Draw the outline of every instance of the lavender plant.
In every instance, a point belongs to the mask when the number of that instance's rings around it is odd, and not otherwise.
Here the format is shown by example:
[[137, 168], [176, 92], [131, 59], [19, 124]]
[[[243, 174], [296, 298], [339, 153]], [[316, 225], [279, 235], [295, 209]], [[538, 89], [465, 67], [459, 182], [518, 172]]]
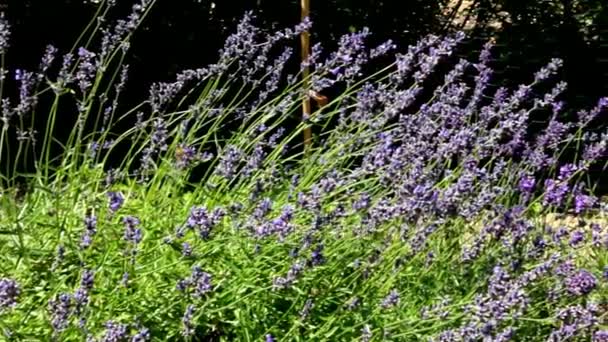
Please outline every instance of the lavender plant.
[[[605, 340], [608, 327], [607, 302], [608, 233], [605, 207], [587, 178], [589, 169], [607, 162], [608, 132], [589, 129], [593, 120], [606, 115], [608, 101], [601, 98], [593, 109], [578, 111], [576, 121], [567, 121], [560, 95], [567, 86], [553, 79], [562, 62], [553, 59], [526, 83], [514, 89], [493, 87], [492, 42], [485, 45], [477, 61], [454, 61], [454, 53], [466, 37], [462, 32], [444, 37], [430, 35], [404, 50], [389, 42], [370, 48], [365, 43], [369, 30], [343, 36], [334, 52], [324, 53], [319, 45], [304, 64], [315, 68], [306, 81], [287, 67], [294, 39], [312, 24], [307, 20], [291, 28], [269, 34], [254, 26], [254, 15], [246, 14], [212, 66], [180, 72], [173, 81], [154, 83], [147, 99], [134, 108], [120, 111], [120, 96], [128, 81], [128, 67], [121, 62], [132, 36], [154, 5], [154, 0], [137, 1], [128, 18], [112, 23], [102, 20], [115, 3], [103, 0], [86, 44], [82, 38], [70, 53], [48, 48], [38, 71], [10, 70], [0, 65], [3, 128], [0, 137], [2, 162], [34, 153], [37, 172], [32, 176], [30, 189], [20, 201], [6, 191], [0, 199], [0, 329], [7, 340], [47, 339], [101, 341], [200, 340], [312, 340], [549, 341]], [[50, 156], [59, 103], [73, 103], [78, 122], [58, 158]], [[339, 86], [342, 92], [294, 128], [288, 126], [303, 98], [310, 95], [307, 83], [316, 91]], [[528, 131], [531, 115], [541, 109], [553, 113], [544, 131], [531, 135]], [[10, 51], [10, 24], [0, 16], [0, 58]], [[25, 122], [48, 110], [46, 130], [41, 138]], [[318, 132], [313, 146], [304, 154], [300, 140], [302, 129], [313, 126]], [[19, 88], [16, 100], [2, 93], [5, 77], [15, 77]], [[37, 108], [39, 96], [52, 96], [51, 108]], [[16, 154], [6, 141], [9, 133], [19, 136]], [[16, 186], [8, 170], [2, 179], [4, 189]], [[378, 67], [369, 62], [382, 56], [394, 62]], [[572, 160], [564, 161], [564, 150], [573, 148], [578, 152]], [[205, 171], [193, 182], [197, 166]], [[122, 131], [125, 122], [136, 122]]]

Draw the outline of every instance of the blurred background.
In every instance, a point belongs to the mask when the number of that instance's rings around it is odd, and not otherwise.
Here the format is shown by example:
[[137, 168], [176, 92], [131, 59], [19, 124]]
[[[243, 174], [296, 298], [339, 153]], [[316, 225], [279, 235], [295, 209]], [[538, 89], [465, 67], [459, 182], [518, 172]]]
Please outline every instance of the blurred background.
[[[533, 72], [548, 62], [551, 57], [564, 58], [563, 79], [568, 82], [567, 104], [577, 108], [593, 104], [599, 96], [608, 94], [608, 2], [601, 0], [543, 0], [531, 1], [508, 0], [311, 0], [311, 17], [314, 23], [311, 42], [330, 47], [342, 34], [368, 26], [374, 34], [375, 43], [391, 38], [403, 49], [428, 33], [441, 34], [462, 29], [469, 33], [469, 46], [461, 50], [463, 55], [474, 57], [488, 37], [495, 37], [498, 45], [494, 52], [497, 78], [500, 82], [519, 83], [531, 80]], [[246, 11], [254, 11], [259, 26], [270, 29], [294, 25], [300, 18], [300, 0], [159, 0], [155, 9], [135, 39], [131, 52], [132, 80], [135, 85], [168, 79], [181, 69], [199, 67], [215, 60], [223, 41]], [[24, 67], [37, 65], [46, 45], [50, 43], [61, 49], [69, 49], [93, 15], [97, 5], [87, 0], [4, 0], [0, 8], [13, 24], [13, 38], [8, 64], [13, 67]], [[127, 15], [133, 2], [121, 0], [115, 16]]]

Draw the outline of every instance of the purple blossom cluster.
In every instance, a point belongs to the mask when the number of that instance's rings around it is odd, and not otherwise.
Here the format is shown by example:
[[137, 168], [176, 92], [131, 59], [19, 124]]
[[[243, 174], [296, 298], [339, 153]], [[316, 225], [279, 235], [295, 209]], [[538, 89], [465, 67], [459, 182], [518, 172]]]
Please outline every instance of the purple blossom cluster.
[[585, 270], [581, 270], [565, 279], [565, 284], [568, 291], [571, 295], [578, 296], [582, 296], [587, 294], [591, 292], [597, 285], [597, 278], [592, 274]]
[[195, 326], [193, 320], [193, 318], [196, 308], [194, 305], [190, 304], [186, 309], [182, 318], [182, 329], [181, 334], [186, 337], [189, 337], [194, 335], [195, 331]]
[[124, 202], [124, 198], [121, 192], [108, 192], [107, 195], [109, 199], [109, 208], [112, 213], [113, 213], [117, 211], [121, 208]]
[[15, 280], [7, 278], [0, 278], [0, 310], [8, 309], [16, 306], [18, 298], [21, 292], [21, 288], [18, 282]]
[[143, 237], [141, 227], [139, 229], [140, 221], [137, 217], [131, 216], [125, 216], [122, 221], [125, 227], [124, 234], [124, 240], [134, 245], [135, 246], [140, 243]]
[[212, 275], [206, 272], [204, 272], [200, 266], [195, 266], [192, 268], [192, 272], [190, 276], [182, 280], [178, 281], [176, 288], [181, 292], [185, 292], [189, 289], [192, 289], [192, 293], [195, 298], [199, 298], [212, 291], [213, 289], [212, 279]]
[[210, 238], [211, 231], [220, 223], [226, 214], [226, 212], [223, 208], [219, 207], [210, 212], [204, 207], [193, 206], [187, 219], [184, 227], [179, 229], [177, 233], [177, 237], [182, 237], [185, 233], [184, 229], [195, 229], [197, 232], [200, 238], [205, 240]]
[[81, 234], [80, 243], [80, 249], [87, 249], [92, 243], [93, 238], [97, 232], [97, 217], [94, 215], [87, 215], [84, 220], [85, 226], [85, 231]]
[[[142, 342], [151, 340], [151, 337], [149, 329], [144, 327], [118, 322], [113, 320], [109, 320], [104, 323], [104, 331], [101, 337], [98, 339], [90, 335], [87, 339], [88, 342], [125, 342], [129, 341], [134, 342]], [[135, 327], [138, 330], [133, 334], [131, 334], [131, 326]]]
[[599, 307], [596, 304], [590, 303], [585, 306], [579, 305], [574, 305], [561, 309], [557, 314], [557, 318], [559, 322], [559, 327], [551, 332], [548, 341], [563, 341], [575, 338], [576, 337], [592, 337], [592, 331], [598, 323], [597, 314], [601, 312]]
[[395, 289], [394, 289], [390, 291], [390, 292], [382, 301], [380, 305], [382, 309], [388, 309], [398, 305], [400, 301], [400, 297], [399, 292]]
[[301, 261], [296, 261], [290, 268], [285, 277], [280, 276], [273, 278], [273, 289], [283, 289], [288, 288], [294, 285], [298, 278], [303, 272], [305, 269], [305, 263]]
[[7, 19], [5, 17], [3, 12], [1, 15], [0, 13], [0, 55], [4, 55], [9, 46], [10, 46], [9, 39], [11, 33], [10, 28], [11, 30], [11, 27]]

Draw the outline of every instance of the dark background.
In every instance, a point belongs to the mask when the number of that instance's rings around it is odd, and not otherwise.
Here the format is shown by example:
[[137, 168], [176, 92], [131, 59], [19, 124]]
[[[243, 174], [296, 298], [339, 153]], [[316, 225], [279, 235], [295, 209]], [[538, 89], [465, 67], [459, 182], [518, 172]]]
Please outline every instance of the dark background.
[[[466, 30], [470, 37], [459, 53], [463, 57], [475, 58], [484, 42], [490, 37], [495, 37], [498, 44], [494, 52], [494, 67], [496, 71], [493, 81], [497, 85], [512, 85], [531, 82], [534, 73], [554, 56], [564, 59], [564, 67], [559, 77], [568, 82], [569, 86], [564, 98], [570, 110], [593, 107], [599, 97], [608, 95], [608, 2], [600, 0], [560, 0], [544, 1], [498, 0], [311, 0], [313, 27], [311, 40], [330, 48], [342, 34], [368, 26], [374, 34], [371, 45], [392, 38], [402, 50], [427, 33], [443, 34], [462, 29]], [[300, 16], [299, 0], [158, 0], [156, 7], [134, 38], [128, 62], [131, 66], [127, 99], [135, 104], [141, 102], [148, 94], [148, 85], [155, 81], [170, 81], [179, 70], [200, 67], [215, 61], [225, 38], [230, 34], [245, 11], [254, 10], [257, 25], [271, 30], [297, 24]], [[35, 69], [47, 44], [54, 44], [61, 52], [69, 49], [95, 12], [97, 5], [80, 0], [2, 0], [0, 8], [12, 23], [12, 37], [7, 62], [10, 68]], [[113, 14], [117, 19], [129, 13], [132, 1], [118, 0], [119, 5]], [[453, 10], [459, 3], [461, 10]]]

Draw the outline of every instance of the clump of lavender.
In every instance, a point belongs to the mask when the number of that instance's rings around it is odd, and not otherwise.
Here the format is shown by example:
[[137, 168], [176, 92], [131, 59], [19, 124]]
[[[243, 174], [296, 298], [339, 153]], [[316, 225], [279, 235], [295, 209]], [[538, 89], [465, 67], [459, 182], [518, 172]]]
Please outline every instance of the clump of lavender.
[[49, 309], [51, 316], [51, 324], [55, 333], [61, 332], [67, 328], [69, 324], [69, 320], [71, 315], [73, 311], [73, 297], [68, 293], [61, 293], [56, 298], [49, 301]]
[[380, 305], [382, 309], [388, 309], [393, 307], [399, 304], [400, 300], [400, 296], [398, 290], [394, 289], [390, 291], [390, 292], [382, 301]]
[[278, 289], [282, 289], [291, 287], [295, 283], [299, 276], [304, 270], [305, 263], [301, 261], [296, 261], [291, 267], [287, 273], [288, 274], [284, 277], [281, 276], [273, 278], [273, 288]]
[[89, 304], [90, 297], [90, 292], [93, 288], [95, 275], [94, 271], [85, 269], [82, 273], [80, 286], [75, 292], [73, 296], [75, 304], [75, 312], [77, 315], [83, 313], [84, 307]]
[[189, 167], [191, 167], [197, 158], [197, 153], [194, 147], [181, 144], [178, 148], [175, 156], [176, 158], [176, 165], [178, 169], [186, 169]]
[[580, 296], [585, 295], [591, 292], [597, 285], [597, 281], [596, 277], [592, 274], [585, 270], [581, 270], [566, 278], [565, 282], [568, 292], [572, 295], [576, 296]]
[[183, 293], [189, 289], [193, 289], [193, 296], [196, 298], [200, 298], [209, 293], [213, 290], [212, 275], [206, 272], [204, 272], [200, 266], [195, 266], [192, 268], [192, 272], [190, 276], [186, 278], [178, 281], [176, 288]]
[[131, 338], [131, 342], [143, 342], [151, 340], [151, 336], [149, 328], [141, 327], [137, 333]]
[[[592, 228], [589, 244], [584, 228], [542, 229], [532, 216], [541, 202], [540, 212], [573, 208], [575, 214], [585, 215], [598, 204], [591, 187], [576, 182], [606, 151], [608, 135], [583, 133], [585, 125], [608, 107], [605, 98], [591, 111], [578, 113], [584, 124], [561, 122], [564, 105], [560, 99], [567, 86], [560, 82], [545, 92], [539, 85], [550, 81], [562, 63], [555, 59], [535, 74], [530, 84], [492, 90], [491, 43], [485, 45], [477, 63], [461, 60], [442, 78], [440, 65], [452, 56], [465, 36], [459, 33], [442, 38], [430, 35], [395, 58], [389, 77], [368, 78], [363, 86], [356, 83], [367, 70], [366, 64], [396, 48], [390, 41], [368, 50], [363, 43], [371, 33], [366, 29], [342, 37], [336, 52], [324, 55], [318, 44], [303, 65], [316, 69], [306, 82], [318, 91], [341, 84], [349, 88], [288, 135], [281, 127], [305, 97], [315, 95], [297, 84], [296, 76], [286, 76], [289, 88], [279, 89], [292, 48], [277, 45], [311, 27], [309, 22], [267, 36], [252, 24], [248, 14], [222, 50], [218, 64], [179, 73], [174, 82], [154, 84], [150, 89], [148, 113], [138, 112], [136, 127], [115, 141], [131, 140], [134, 146], [123, 169], [126, 174], [140, 157], [139, 181], [134, 191], [155, 191], [154, 209], [148, 216], [124, 216], [122, 236], [130, 251], [141, 251], [141, 264], [123, 264], [111, 253], [120, 241], [102, 240], [117, 234], [97, 234], [97, 216], [87, 215], [79, 246], [87, 253], [71, 251], [64, 259], [64, 249], [78, 244], [78, 235], [40, 231], [36, 238], [16, 239], [33, 243], [58, 235], [62, 269], [50, 275], [52, 284], [61, 284], [73, 269], [80, 269], [80, 283], [74, 292], [61, 293], [48, 302], [52, 329], [76, 339], [79, 332], [92, 337], [101, 315], [122, 315], [143, 308], [160, 336], [176, 336], [178, 328], [186, 339], [196, 339], [195, 333], [220, 327], [227, 336], [274, 331], [279, 325], [287, 340], [311, 328], [303, 320], [314, 322], [315, 336], [336, 337], [332, 329], [359, 324], [390, 324], [392, 332], [402, 328], [405, 339], [437, 333], [438, 341], [527, 339], [519, 332], [543, 331], [549, 340], [604, 338], [598, 327], [602, 313], [593, 305], [556, 308], [564, 299], [589, 301], [588, 295], [600, 289], [597, 269], [578, 270], [578, 254], [591, 245], [600, 249], [607, 241], [599, 228]], [[124, 67], [113, 99], [107, 94], [92, 94], [97, 77], [103, 77], [115, 48], [127, 52], [130, 36], [154, 0], [142, 0], [133, 7], [131, 15], [109, 30], [101, 19], [101, 52], [80, 48], [76, 55], [66, 54], [52, 88], [58, 97], [71, 92], [85, 97], [77, 99], [82, 121], [92, 107], [103, 113], [102, 136], [119, 107], [116, 100], [127, 75]], [[17, 70], [17, 104], [2, 98], [2, 118], [7, 124], [14, 115], [22, 117], [36, 105], [38, 84], [49, 78], [24, 70]], [[174, 213], [195, 198], [231, 208], [229, 218], [221, 207], [192, 206], [185, 223], [159, 248], [154, 248], [154, 237], [168, 234], [150, 229], [144, 246], [140, 219], [174, 228]], [[163, 282], [193, 256], [192, 244], [184, 238], [192, 229], [200, 239], [195, 256], [214, 261], [213, 273], [237, 280], [221, 283], [197, 265], [169, 291]], [[191, 197], [181, 204], [180, 187], [187, 183], [188, 169], [205, 158], [195, 151], [213, 146], [218, 155]], [[107, 320], [101, 337], [105, 341], [143, 341], [155, 336], [148, 329]], [[323, 131], [302, 159], [284, 155], [298, 129], [313, 122]], [[419, 292], [419, 284], [432, 293], [446, 291], [468, 295], [419, 310], [425, 298], [410, 300], [409, 294]], [[324, 286], [324, 295], [311, 294], [298, 313], [301, 319], [289, 329], [284, 303], [298, 303], [303, 290], [319, 287]], [[530, 139], [527, 130], [531, 112], [543, 108], [553, 113], [544, 132]], [[562, 145], [581, 141], [583, 162], [559, 166], [558, 157]], [[0, 309], [14, 306], [20, 289], [6, 278], [0, 282]], [[94, 272], [102, 268], [122, 278], [121, 287], [105, 292]], [[208, 85], [213, 88], [183, 112], [179, 95]], [[367, 312], [367, 298], [376, 298], [373, 288], [385, 288], [386, 284], [399, 284]], [[110, 214], [115, 214], [125, 205], [122, 192], [107, 192]], [[372, 340], [371, 325], [364, 325], [360, 332], [349, 330], [343, 339]], [[0, 55], [7, 48], [8, 30], [0, 17]], [[39, 70], [48, 70], [57, 51], [48, 49]], [[412, 328], [408, 314], [421, 311], [427, 319]], [[180, 322], [163, 322], [179, 308], [186, 308]], [[33, 141], [33, 131], [22, 128], [16, 132], [20, 140]], [[235, 83], [244, 87], [237, 102], [228, 97]], [[238, 314], [249, 322], [217, 325]], [[336, 314], [336, 305], [347, 292], [354, 295]], [[103, 138], [82, 143], [98, 152]], [[421, 272], [432, 281], [421, 284], [410, 272]], [[82, 175], [96, 174], [96, 166], [88, 162]], [[201, 303], [201, 322], [195, 322], [195, 303]], [[549, 334], [544, 324], [555, 317], [555, 330]], [[186, 257], [163, 255], [169, 246]], [[114, 172], [108, 172], [106, 190], [116, 181]], [[239, 229], [217, 229], [224, 220]], [[89, 249], [94, 237], [104, 251]], [[79, 321], [81, 330], [68, 329], [71, 321]], [[432, 93], [424, 90], [433, 82], [440, 84]], [[449, 262], [449, 281], [445, 274], [441, 263]], [[94, 292], [99, 311], [90, 310]], [[113, 306], [115, 294], [127, 302]], [[227, 133], [232, 124], [241, 128], [235, 134]], [[335, 122], [335, 128], [321, 128], [325, 122]], [[8, 255], [24, 247], [12, 244]], [[20, 262], [19, 270], [38, 262]], [[286, 274], [274, 275], [274, 271], [289, 268]], [[231, 137], [214, 137], [217, 130]], [[408, 310], [389, 310], [406, 304]], [[267, 293], [269, 287], [282, 292]], [[488, 273], [487, 265], [497, 265]], [[251, 317], [267, 317], [259, 322]]]
[[82, 47], [78, 48], [78, 55], [80, 62], [78, 66], [75, 78], [79, 86], [82, 93], [86, 94], [89, 89], [92, 85], [93, 79], [97, 71], [98, 67], [98, 62], [95, 60], [96, 54]]
[[121, 192], [108, 192], [107, 195], [109, 199], [109, 208], [112, 213], [116, 212], [117, 210], [121, 208], [124, 202], [124, 198]]
[[224, 151], [220, 159], [218, 167], [216, 169], [218, 174], [222, 177], [228, 180], [232, 180], [235, 176], [237, 174], [238, 168], [243, 158], [243, 153], [238, 147], [234, 146], [227, 146]]
[[17, 301], [19, 296], [21, 292], [21, 288], [19, 284], [16, 280], [7, 278], [2, 278], [0, 281], [0, 311], [8, 309], [13, 307], [17, 305]]
[[101, 339], [102, 342], [116, 342], [125, 341], [129, 338], [128, 325], [126, 324], [118, 323], [114, 321], [107, 321], [105, 324], [105, 332]]
[[183, 336], [188, 337], [193, 336], [195, 332], [195, 326], [193, 320], [195, 309], [196, 309], [194, 305], [189, 305], [186, 309], [182, 318], [182, 330], [181, 332]]
[[322, 243], [318, 243], [311, 253], [311, 257], [309, 261], [309, 263], [313, 266], [317, 266], [322, 264], [325, 263], [325, 258], [323, 254], [324, 246]]
[[597, 305], [590, 303], [585, 306], [577, 305], [573, 305], [559, 310], [557, 314], [557, 318], [559, 321], [559, 327], [551, 332], [548, 339], [550, 341], [563, 341], [576, 338], [592, 337], [592, 330], [598, 323], [598, 314], [600, 311]]
[[608, 341], [608, 330], [599, 330], [601, 331], [596, 331], [593, 336], [593, 342], [604, 342]]
[[190, 243], [185, 242], [183, 243], [182, 244], [182, 255], [186, 257], [188, 257], [192, 256], [193, 250], [193, 249]]
[[142, 231], [139, 227], [140, 221], [137, 217], [131, 216], [125, 216], [122, 221], [125, 227], [124, 234], [124, 240], [136, 246], [136, 245], [140, 243], [142, 239]]
[[92, 243], [93, 238], [97, 232], [97, 217], [94, 215], [87, 215], [84, 220], [85, 226], [85, 231], [81, 234], [80, 243], [80, 249], [87, 249]]
[[[10, 28], [11, 30], [11, 27], [7, 19], [5, 18], [4, 13], [0, 13], [0, 55], [5, 55], [6, 51], [10, 45], [9, 42], [9, 38], [11, 33]], [[0, 76], [3, 76], [1, 72]], [[2, 80], [1, 77], [0, 80]]]
[[186, 227], [192, 229], [196, 229], [200, 238], [205, 240], [208, 239], [213, 228], [219, 224], [226, 213], [223, 208], [217, 208], [210, 212], [204, 207], [193, 206], [190, 211], [190, 214], [186, 222]]

